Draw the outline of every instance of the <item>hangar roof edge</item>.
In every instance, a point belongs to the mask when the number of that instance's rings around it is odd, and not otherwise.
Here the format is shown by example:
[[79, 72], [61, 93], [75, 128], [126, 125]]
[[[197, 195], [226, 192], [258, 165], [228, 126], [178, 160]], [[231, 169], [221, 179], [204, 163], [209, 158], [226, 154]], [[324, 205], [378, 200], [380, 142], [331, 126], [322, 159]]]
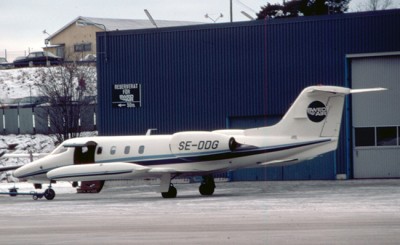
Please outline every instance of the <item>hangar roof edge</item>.
[[[360, 12], [340, 14], [326, 15], [316, 16], [308, 16], [288, 18], [271, 19], [259, 20], [253, 20], [237, 22], [229, 23], [231, 22], [219, 23], [211, 23], [191, 25], [179, 26], [161, 27], [163, 28], [136, 29], [115, 31], [107, 32], [107, 35], [113, 35], [136, 33], [138, 34], [166, 32], [175, 31], [198, 30], [212, 29], [225, 28], [234, 28], [244, 26], [258, 26], [267, 24], [270, 25], [276, 25], [292, 23], [299, 23], [319, 21], [327, 21], [349, 19], [370, 17], [377, 16], [400, 15], [400, 9], [393, 9], [389, 10], [384, 10], [374, 11]], [[104, 32], [99, 32], [96, 34], [102, 36]]]

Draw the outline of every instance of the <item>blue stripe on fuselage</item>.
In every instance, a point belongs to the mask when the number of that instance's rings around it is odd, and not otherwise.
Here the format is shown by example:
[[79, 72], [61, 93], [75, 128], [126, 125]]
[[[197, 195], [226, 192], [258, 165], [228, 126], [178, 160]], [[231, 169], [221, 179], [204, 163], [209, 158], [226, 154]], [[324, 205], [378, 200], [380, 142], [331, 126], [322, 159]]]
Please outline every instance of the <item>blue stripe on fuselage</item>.
[[214, 161], [221, 160], [225, 160], [234, 158], [250, 156], [292, 149], [323, 143], [331, 141], [331, 139], [323, 139], [323, 140], [281, 145], [269, 147], [263, 147], [247, 146], [231, 151], [219, 152], [214, 154], [206, 153], [189, 153], [184, 156], [176, 156], [172, 154], [170, 155], [155, 155], [139, 157], [132, 158], [126, 159], [115, 159], [104, 161], [100, 161], [95, 163], [106, 162], [116, 162], [118, 161], [129, 162], [146, 166], [156, 165], [175, 164], [194, 162]]

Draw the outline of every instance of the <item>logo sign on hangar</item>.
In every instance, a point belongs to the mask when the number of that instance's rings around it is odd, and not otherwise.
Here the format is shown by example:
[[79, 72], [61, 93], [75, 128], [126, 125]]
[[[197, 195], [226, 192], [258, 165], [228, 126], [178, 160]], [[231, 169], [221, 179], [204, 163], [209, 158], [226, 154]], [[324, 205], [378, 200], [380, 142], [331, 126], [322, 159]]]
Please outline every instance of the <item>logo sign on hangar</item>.
[[141, 107], [141, 84], [135, 83], [131, 84], [116, 84], [112, 85], [112, 107], [115, 108], [136, 108]]

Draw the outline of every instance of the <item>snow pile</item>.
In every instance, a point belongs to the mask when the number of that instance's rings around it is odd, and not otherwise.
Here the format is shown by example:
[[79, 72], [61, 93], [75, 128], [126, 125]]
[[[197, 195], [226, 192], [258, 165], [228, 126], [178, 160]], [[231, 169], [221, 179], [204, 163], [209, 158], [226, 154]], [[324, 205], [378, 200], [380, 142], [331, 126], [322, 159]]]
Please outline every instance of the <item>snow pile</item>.
[[[39, 73], [40, 69], [47, 69], [49, 68], [36, 67], [31, 68], [24, 68], [16, 69], [0, 70], [0, 102], [6, 102], [11, 99], [33, 96], [40, 96], [39, 91], [34, 85], [40, 77]], [[43, 135], [37, 134], [35, 135], [0, 135], [0, 153], [15, 154], [42, 153], [50, 153], [55, 147], [57, 143], [55, 137], [50, 135]], [[0, 167], [20, 165], [28, 163], [31, 160], [28, 158], [0, 158]], [[7, 177], [10, 181], [15, 181], [11, 175], [12, 170], [5, 173], [0, 173], [0, 181], [4, 181]], [[97, 132], [86, 132], [81, 134], [81, 136], [88, 136], [97, 135]], [[18, 145], [10, 151], [9, 146], [14, 144]], [[95, 66], [91, 72], [95, 72]]]
[[[27, 154], [31, 152], [34, 153], [50, 153], [55, 147], [56, 138], [48, 135], [37, 135], [0, 135], [0, 152], [8, 154]], [[16, 158], [12, 157], [10, 158], [1, 158], [0, 162], [0, 166], [9, 166], [22, 165], [30, 162], [30, 158]], [[0, 181], [7, 179], [11, 181], [15, 181], [10, 174], [12, 172], [9, 171], [5, 173], [0, 173]], [[9, 149], [9, 145], [16, 145], [14, 149]]]
[[35, 80], [38, 76], [37, 70], [43, 68], [21, 68], [23, 69], [18, 69], [0, 70], [0, 100], [4, 101], [10, 98], [19, 98], [33, 96], [39, 96], [38, 91], [34, 85]]
[[[51, 69], [48, 71], [54, 72], [56, 75], [58, 67], [34, 67], [30, 68], [22, 68], [16, 69], [0, 70], [0, 102], [8, 101], [10, 99], [27, 97], [32, 96], [39, 96], [41, 95], [38, 88], [34, 84], [39, 82], [39, 79], [41, 79], [41, 71], [44, 69]], [[93, 79], [95, 85], [96, 83], [96, 66], [79, 66], [77, 71], [83, 73], [87, 75], [87, 79]]]

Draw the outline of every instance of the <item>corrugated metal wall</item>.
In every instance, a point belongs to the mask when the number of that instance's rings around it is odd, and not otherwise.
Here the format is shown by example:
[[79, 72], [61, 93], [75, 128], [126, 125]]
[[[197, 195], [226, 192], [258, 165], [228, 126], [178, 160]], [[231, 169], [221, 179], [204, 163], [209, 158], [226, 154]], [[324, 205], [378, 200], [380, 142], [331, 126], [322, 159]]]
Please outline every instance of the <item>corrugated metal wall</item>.
[[[148, 128], [157, 128], [160, 133], [171, 133], [183, 130], [212, 130], [226, 127], [228, 117], [238, 117], [272, 115], [282, 115], [304, 87], [317, 84], [346, 85], [346, 72], [345, 55], [351, 53], [387, 52], [400, 49], [400, 10], [313, 17], [292, 18], [277, 20], [251, 21], [239, 23], [215, 24], [188, 27], [127, 31], [105, 32], [97, 33], [98, 69], [98, 130], [101, 135], [144, 134]], [[133, 109], [111, 108], [111, 91], [112, 84], [140, 83], [142, 87], [142, 107]], [[345, 174], [349, 164], [346, 160], [346, 142], [349, 138], [342, 129], [340, 146], [336, 156], [337, 164], [333, 171]]]
[[[352, 76], [353, 87], [357, 88], [366, 87], [383, 87], [389, 89], [385, 92], [365, 94], [361, 96], [354, 96], [352, 100], [352, 119], [354, 128], [377, 127], [376, 137], [379, 128], [392, 127], [400, 127], [400, 121], [399, 107], [400, 101], [400, 55], [392, 55], [388, 56], [351, 58]], [[392, 140], [389, 144], [381, 145], [354, 147], [353, 153], [354, 169], [354, 178], [400, 178], [400, 144], [398, 143], [400, 132], [395, 133]]]

